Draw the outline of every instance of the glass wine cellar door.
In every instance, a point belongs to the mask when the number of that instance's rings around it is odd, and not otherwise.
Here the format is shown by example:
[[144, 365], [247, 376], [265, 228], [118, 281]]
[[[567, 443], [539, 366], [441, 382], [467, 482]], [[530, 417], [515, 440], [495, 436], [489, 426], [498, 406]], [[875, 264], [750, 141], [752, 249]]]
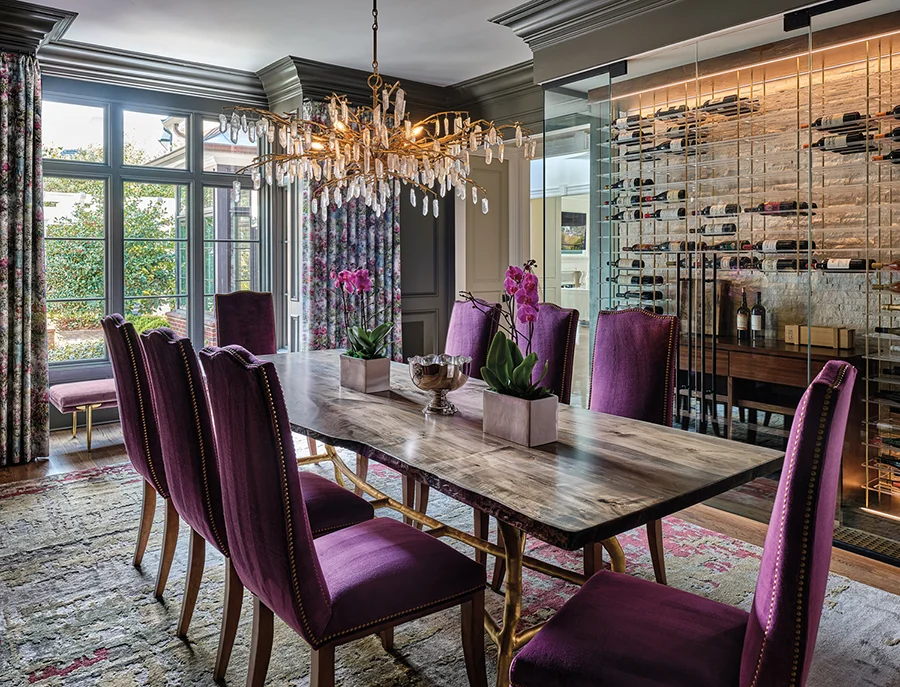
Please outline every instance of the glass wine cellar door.
[[[900, 335], [900, 251], [900, 11], [877, 0], [829, 13], [808, 12], [774, 18], [628, 59], [627, 63], [545, 88], [544, 156], [532, 168], [532, 215], [542, 217], [543, 240], [533, 237], [546, 282], [546, 300], [580, 312], [572, 402], [587, 406], [594, 327], [598, 311], [637, 308], [680, 318], [681, 331], [674, 424], [685, 429], [778, 448], [784, 448], [796, 408], [808, 383], [829, 359], [844, 359], [860, 370], [844, 454], [836, 542], [900, 562]], [[768, 522], [779, 475], [771, 475], [716, 500], [712, 505]]]

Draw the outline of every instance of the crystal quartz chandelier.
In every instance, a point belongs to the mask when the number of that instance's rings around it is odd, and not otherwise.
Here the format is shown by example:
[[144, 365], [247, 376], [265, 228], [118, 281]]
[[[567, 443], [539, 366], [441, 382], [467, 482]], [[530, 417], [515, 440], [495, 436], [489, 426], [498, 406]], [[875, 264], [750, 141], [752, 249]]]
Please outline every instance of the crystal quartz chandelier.
[[[264, 139], [273, 147], [277, 138], [279, 151], [260, 155], [238, 173], [250, 171], [254, 189], [259, 189], [262, 183], [281, 186], [297, 181], [310, 182], [311, 212], [327, 219], [329, 208], [341, 208], [346, 201], [361, 198], [379, 217], [403, 191], [401, 187], [409, 187], [409, 199], [414, 208], [421, 202], [422, 214], [438, 216], [440, 198], [452, 190], [463, 201], [468, 195], [487, 214], [489, 205], [484, 188], [471, 179], [470, 156], [483, 148], [485, 163], [504, 160], [507, 142], [523, 149], [525, 159], [534, 158], [537, 144], [519, 122], [497, 125], [484, 119], [472, 120], [466, 111], [444, 111], [414, 122], [407, 111], [405, 94], [399, 82], [387, 86], [378, 72], [377, 49], [378, 12], [377, 0], [373, 0], [373, 71], [367, 82], [372, 91], [372, 105], [353, 108], [347, 97], [333, 94], [326, 98], [328, 121], [324, 123], [302, 118], [301, 114], [286, 113], [282, 115], [256, 108], [236, 106], [230, 115], [220, 114], [220, 132], [229, 134], [235, 144], [241, 131], [247, 134], [251, 143]], [[235, 194], [241, 190], [240, 180], [233, 182]]]

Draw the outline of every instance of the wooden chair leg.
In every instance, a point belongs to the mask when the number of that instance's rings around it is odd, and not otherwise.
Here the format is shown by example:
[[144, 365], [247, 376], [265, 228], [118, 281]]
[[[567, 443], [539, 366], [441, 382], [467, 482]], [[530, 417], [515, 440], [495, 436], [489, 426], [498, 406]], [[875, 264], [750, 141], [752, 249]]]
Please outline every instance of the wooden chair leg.
[[254, 595], [253, 600], [253, 615], [252, 634], [248, 672], [246, 686], [251, 687], [263, 687], [266, 679], [271, 653], [273, 638], [273, 612]]
[[660, 584], [667, 584], [664, 554], [662, 526], [662, 521], [658, 519], [647, 523], [647, 529], [649, 548], [656, 580]]
[[166, 499], [166, 506], [163, 537], [163, 544], [160, 555], [155, 594], [156, 599], [161, 599], [163, 595], [176, 548], [179, 525], [179, 516], [171, 499]]
[[[428, 484], [423, 482], [415, 482], [415, 509], [420, 513], [425, 514], [427, 511], [428, 499], [429, 501], [430, 488]], [[423, 527], [422, 523], [416, 523], [416, 528], [422, 531]]]
[[[366, 482], [368, 474], [369, 459], [363, 455], [357, 454], [356, 459], [356, 476]], [[357, 496], [363, 496], [363, 491], [359, 487], [355, 487], [355, 492]]]
[[588, 545], [584, 547], [584, 574], [589, 577], [593, 575], [597, 572], [602, 569], [602, 554], [603, 548], [601, 543], [597, 542]]
[[134, 567], [140, 568], [147, 544], [151, 529], [156, 507], [156, 499], [157, 493], [152, 485], [144, 479], [143, 486], [142, 507], [137, 540], [133, 559], [132, 563]]
[[220, 681], [224, 679], [229, 662], [240, 618], [244, 588], [238, 576], [230, 558], [226, 558], [225, 567], [225, 585], [223, 611], [217, 655], [213, 676], [215, 681]]
[[177, 625], [176, 637], [185, 638], [192, 618], [201, 582], [205, 564], [206, 542], [202, 535], [191, 528], [185, 586], [178, 626]]
[[753, 409], [748, 409], [747, 415], [748, 425], [753, 425], [753, 427], [748, 426], [747, 433], [747, 442], [755, 445], [757, 438], [757, 431], [756, 427], [758, 422], [758, 417], [757, 410]]
[[764, 415], [763, 424], [764, 426], [769, 427], [772, 416], [772, 412], [768, 411], [765, 411]]
[[462, 642], [468, 679], [470, 687], [487, 687], [484, 641], [484, 594], [483, 590], [461, 605]]
[[[495, 560], [495, 565], [492, 578], [491, 587], [495, 592], [500, 593], [506, 574], [506, 559], [498, 557]], [[503, 536], [501, 531], [498, 527], [498, 546], [504, 548]]]
[[[413, 509], [415, 508], [415, 480], [407, 475], [401, 475], [402, 489], [402, 502], [404, 506]], [[403, 522], [408, 525], [412, 525], [412, 520], [404, 515]]]
[[390, 628], [383, 630], [378, 633], [384, 650], [387, 651], [392, 651], [394, 647], [394, 628], [390, 626]]
[[335, 687], [335, 649], [334, 645], [330, 645], [311, 652], [310, 687]]
[[317, 445], [314, 439], [308, 437], [307, 439], [310, 456], [317, 455], [318, 451], [317, 450]]
[[[473, 509], [474, 521], [474, 535], [478, 538], [484, 540], [488, 540], [489, 532], [489, 523], [490, 519], [488, 515], [476, 508]], [[474, 557], [476, 562], [486, 566], [487, 562], [487, 553], [476, 548]]]

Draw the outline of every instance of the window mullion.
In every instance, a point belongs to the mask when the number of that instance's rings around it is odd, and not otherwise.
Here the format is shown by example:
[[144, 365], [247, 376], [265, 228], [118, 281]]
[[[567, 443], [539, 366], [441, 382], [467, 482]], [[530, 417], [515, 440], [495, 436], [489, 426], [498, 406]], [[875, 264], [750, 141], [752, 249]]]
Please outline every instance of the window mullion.
[[117, 312], [125, 315], [124, 286], [124, 183], [122, 173], [124, 150], [123, 110], [120, 104], [112, 103], [109, 108], [108, 125], [108, 147], [107, 158], [111, 167], [111, 181], [108, 194], [107, 231], [108, 240], [109, 266], [107, 278], [107, 300], [109, 312]]

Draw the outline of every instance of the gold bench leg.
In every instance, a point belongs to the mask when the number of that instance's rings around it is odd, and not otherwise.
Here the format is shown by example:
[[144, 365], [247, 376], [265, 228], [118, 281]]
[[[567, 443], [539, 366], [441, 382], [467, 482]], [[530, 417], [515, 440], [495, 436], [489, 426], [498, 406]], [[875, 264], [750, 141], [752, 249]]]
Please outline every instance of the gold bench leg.
[[77, 409], [72, 412], [72, 427], [73, 439], [77, 437]]
[[98, 403], [98, 404], [85, 405], [76, 407], [76, 410], [73, 414], [73, 437], [76, 436], [76, 432], [77, 426], [76, 421], [77, 415], [77, 411], [81, 410], [85, 412], [86, 424], [87, 446], [87, 451], [91, 453], [92, 439], [92, 416], [93, 410], [98, 408], [102, 405]]

